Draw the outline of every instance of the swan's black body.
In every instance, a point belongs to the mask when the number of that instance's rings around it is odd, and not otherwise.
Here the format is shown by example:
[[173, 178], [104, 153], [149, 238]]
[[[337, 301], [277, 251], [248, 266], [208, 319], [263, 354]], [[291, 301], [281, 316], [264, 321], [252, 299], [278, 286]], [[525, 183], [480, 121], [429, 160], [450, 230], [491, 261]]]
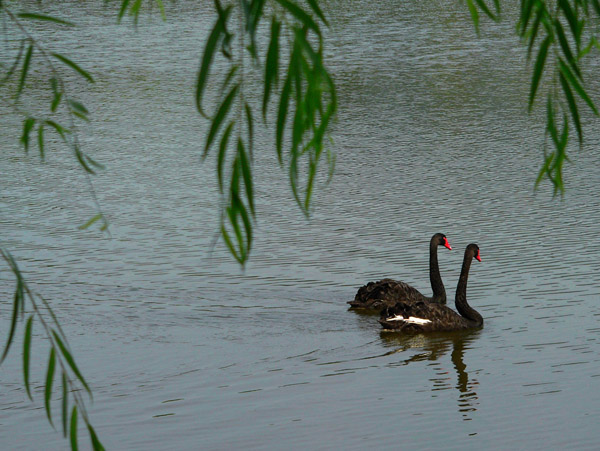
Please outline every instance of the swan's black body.
[[380, 311], [385, 308], [392, 306], [397, 302], [401, 300], [407, 303], [430, 302], [442, 304], [446, 304], [446, 293], [440, 274], [437, 255], [437, 248], [442, 245], [450, 249], [451, 248], [444, 234], [438, 233], [432, 237], [430, 244], [430, 280], [433, 292], [433, 297], [427, 297], [411, 286], [403, 282], [387, 278], [376, 282], [370, 282], [359, 289], [353, 301], [347, 302], [352, 307]]
[[419, 301], [415, 303], [401, 301], [382, 311], [380, 322], [385, 329], [389, 329], [409, 332], [450, 331], [483, 327], [483, 317], [469, 305], [466, 298], [466, 291], [469, 271], [471, 263], [474, 257], [481, 262], [477, 244], [469, 244], [466, 249], [460, 277], [456, 292], [455, 304], [459, 314], [444, 305]]

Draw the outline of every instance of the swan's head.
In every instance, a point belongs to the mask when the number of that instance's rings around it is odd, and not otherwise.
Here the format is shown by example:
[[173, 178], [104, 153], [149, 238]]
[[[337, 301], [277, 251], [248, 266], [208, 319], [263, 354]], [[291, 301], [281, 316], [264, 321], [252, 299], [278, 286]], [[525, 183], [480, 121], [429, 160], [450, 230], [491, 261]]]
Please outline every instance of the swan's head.
[[444, 246], [450, 250], [452, 250], [452, 248], [450, 244], [445, 235], [441, 233], [437, 233], [432, 237], [432, 241], [435, 245], [440, 246]]
[[478, 245], [474, 243], [472, 243], [467, 246], [466, 253], [470, 254], [471, 255], [480, 262], [481, 262], [480, 251]]

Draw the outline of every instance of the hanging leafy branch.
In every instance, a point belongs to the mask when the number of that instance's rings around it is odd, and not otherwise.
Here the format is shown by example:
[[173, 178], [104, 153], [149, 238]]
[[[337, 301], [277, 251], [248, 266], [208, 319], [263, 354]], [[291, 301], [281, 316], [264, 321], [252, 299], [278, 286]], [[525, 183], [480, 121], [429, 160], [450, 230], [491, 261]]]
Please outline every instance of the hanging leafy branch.
[[[25, 153], [29, 152], [35, 139], [41, 160], [46, 158], [46, 131], [50, 130], [56, 133], [61, 140], [73, 153], [77, 162], [85, 171], [93, 199], [99, 213], [79, 228], [87, 228], [97, 221], [101, 222], [101, 230], [106, 230], [109, 224], [101, 211], [89, 176], [102, 166], [81, 150], [75, 120], [89, 122], [89, 112], [86, 107], [68, 92], [68, 87], [62, 76], [59, 65], [73, 71], [90, 83], [94, 82], [93, 77], [79, 65], [63, 54], [47, 51], [29, 31], [27, 23], [43, 21], [52, 26], [73, 27], [71, 22], [47, 15], [25, 12], [15, 13], [0, 1], [0, 13], [6, 27], [11, 26], [16, 36], [21, 36], [14, 51], [14, 59], [10, 65], [0, 67], [0, 101], [4, 107], [23, 117], [23, 129], [20, 141]], [[89, 419], [81, 389], [85, 389], [91, 398], [92, 393], [74, 359], [66, 337], [55, 314], [47, 301], [40, 295], [33, 292], [25, 280], [15, 260], [6, 248], [0, 246], [0, 256], [16, 279], [9, 333], [0, 358], [0, 364], [4, 361], [11, 349], [19, 323], [24, 321], [23, 356], [23, 379], [28, 398], [33, 399], [30, 383], [31, 346], [34, 328], [44, 335], [49, 347], [49, 353], [44, 388], [44, 405], [48, 420], [54, 428], [52, 401], [54, 383], [59, 373], [62, 395], [60, 403], [63, 436], [69, 437], [72, 449], [77, 449], [78, 440], [77, 419], [82, 418], [88, 430], [93, 449], [104, 450]], [[45, 115], [27, 110], [22, 98], [28, 94], [28, 78], [32, 66], [37, 63], [44, 66], [50, 74], [47, 84], [48, 111]]]
[[[536, 188], [545, 176], [550, 180], [554, 187], [554, 193], [565, 192], [562, 171], [564, 162], [568, 161], [567, 150], [569, 139], [570, 122], [577, 133], [577, 138], [580, 148], [583, 143], [583, 133], [578, 104], [582, 100], [597, 117], [598, 110], [586, 90], [582, 66], [583, 59], [594, 48], [600, 48], [595, 32], [587, 25], [598, 20], [600, 13], [600, 2], [596, 0], [559, 0], [552, 2], [537, 0], [522, 0], [518, 30], [528, 47], [528, 57], [530, 58], [537, 44], [537, 53], [533, 67], [529, 98], [529, 110], [531, 111], [540, 86], [546, 87], [546, 136], [549, 136], [553, 151], [544, 143], [544, 161], [535, 184]], [[548, 81], [545, 85], [541, 82], [545, 77]]]
[[16, 331], [20, 320], [25, 322], [22, 356], [23, 356], [23, 372], [24, 384], [28, 397], [33, 400], [30, 381], [30, 371], [31, 349], [35, 324], [39, 324], [38, 328], [45, 337], [49, 347], [49, 354], [45, 380], [44, 397], [44, 404], [47, 417], [51, 425], [55, 428], [52, 412], [52, 403], [53, 387], [57, 368], [60, 375], [61, 391], [60, 409], [61, 413], [62, 432], [65, 438], [69, 437], [73, 450], [77, 449], [78, 436], [77, 425], [77, 416], [81, 417], [86, 425], [94, 450], [104, 450], [89, 419], [81, 392], [82, 387], [92, 400], [92, 393], [90, 388], [79, 369], [75, 361], [66, 336], [48, 302], [41, 296], [33, 292], [27, 283], [14, 258], [4, 247], [0, 247], [0, 255], [15, 277], [16, 282], [13, 300], [13, 309], [9, 332], [0, 360], [0, 364], [4, 361], [10, 350], [14, 340]]
[[[206, 158], [214, 147], [217, 153], [217, 182], [223, 200], [220, 223], [221, 236], [232, 254], [243, 265], [248, 259], [252, 244], [253, 225], [256, 217], [253, 182], [253, 159], [255, 119], [255, 110], [259, 108], [265, 125], [271, 112], [276, 109], [275, 146], [279, 164], [287, 169], [293, 196], [303, 212], [309, 215], [311, 198], [321, 157], [325, 152], [331, 172], [335, 159], [325, 144], [328, 128], [336, 112], [337, 101], [334, 83], [323, 62], [323, 41], [321, 25], [329, 25], [316, 0], [307, 0], [305, 8], [289, 0], [240, 0], [226, 4], [214, 0], [216, 19], [205, 45], [196, 87], [196, 105], [198, 110], [210, 123], [202, 157]], [[210, 74], [217, 57], [229, 67], [222, 80], [219, 98], [209, 114], [204, 106]], [[247, 96], [250, 71], [260, 72], [264, 86], [261, 106]], [[265, 48], [260, 48], [256, 35], [260, 22], [265, 19], [270, 21], [270, 38]], [[280, 96], [271, 109], [271, 97], [276, 94]]]

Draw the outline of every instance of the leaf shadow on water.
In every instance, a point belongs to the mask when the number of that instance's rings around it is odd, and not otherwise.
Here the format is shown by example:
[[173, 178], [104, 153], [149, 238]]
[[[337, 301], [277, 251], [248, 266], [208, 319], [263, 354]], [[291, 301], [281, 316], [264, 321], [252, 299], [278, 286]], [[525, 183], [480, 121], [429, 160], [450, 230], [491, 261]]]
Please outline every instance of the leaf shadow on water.
[[390, 367], [407, 365], [411, 363], [427, 361], [437, 362], [449, 352], [456, 374], [456, 384], [450, 383], [447, 372], [442, 372], [429, 379], [433, 384], [431, 392], [454, 388], [458, 389], [457, 407], [464, 421], [470, 421], [479, 404], [479, 397], [476, 391], [479, 381], [473, 378], [469, 379], [469, 374], [467, 370], [467, 365], [464, 360], [465, 352], [472, 347], [471, 345], [479, 336], [482, 330], [471, 330], [467, 331], [445, 332], [426, 334], [402, 334], [386, 331], [379, 333], [384, 346], [395, 348], [382, 355], [387, 356], [413, 351], [418, 351], [407, 358], [387, 364]]

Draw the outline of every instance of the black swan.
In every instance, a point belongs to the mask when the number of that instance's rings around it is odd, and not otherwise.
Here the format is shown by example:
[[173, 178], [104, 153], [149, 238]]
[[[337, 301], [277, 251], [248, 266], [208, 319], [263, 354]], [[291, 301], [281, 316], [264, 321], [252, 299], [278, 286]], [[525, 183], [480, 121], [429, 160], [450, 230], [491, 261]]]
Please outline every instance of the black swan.
[[473, 258], [481, 261], [479, 249], [476, 244], [469, 244], [466, 249], [460, 276], [456, 292], [455, 305], [460, 315], [445, 305], [423, 302], [414, 303], [399, 301], [393, 307], [389, 307], [382, 311], [380, 322], [385, 329], [419, 332], [440, 331], [450, 331], [483, 327], [483, 317], [469, 305], [466, 298], [466, 292], [469, 269]]
[[416, 289], [406, 283], [387, 278], [376, 282], [370, 282], [359, 289], [354, 300], [347, 303], [353, 308], [359, 308], [380, 311], [386, 307], [391, 306], [400, 300], [411, 303], [420, 301], [433, 302], [442, 304], [446, 304], [446, 292], [440, 274], [437, 255], [437, 247], [442, 245], [451, 250], [452, 249], [445, 235], [437, 232], [431, 239], [430, 244], [430, 257], [429, 264], [430, 280], [433, 292], [433, 297], [427, 297], [422, 294]]

